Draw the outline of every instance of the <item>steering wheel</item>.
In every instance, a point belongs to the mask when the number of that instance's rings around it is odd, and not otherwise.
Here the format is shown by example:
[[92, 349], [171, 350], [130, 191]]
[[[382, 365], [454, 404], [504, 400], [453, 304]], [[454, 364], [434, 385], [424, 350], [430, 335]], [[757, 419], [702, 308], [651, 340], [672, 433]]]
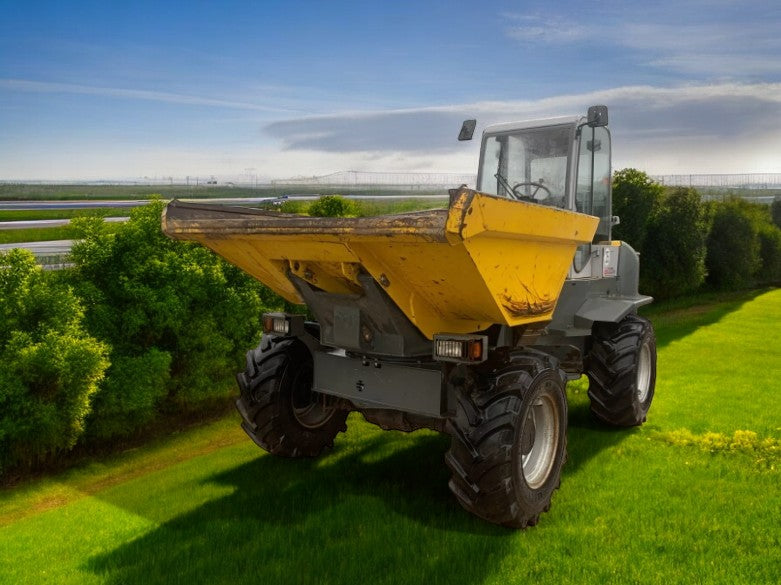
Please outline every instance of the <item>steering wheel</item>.
[[[547, 194], [546, 198], [552, 196], [550, 189], [541, 182], [528, 181], [530, 182], [519, 182], [512, 187], [512, 193], [515, 199], [519, 200], [534, 201], [538, 200], [536, 196], [539, 190], [543, 189]], [[536, 187], [533, 193], [529, 196], [518, 194], [516, 189], [523, 186], [532, 186]]]

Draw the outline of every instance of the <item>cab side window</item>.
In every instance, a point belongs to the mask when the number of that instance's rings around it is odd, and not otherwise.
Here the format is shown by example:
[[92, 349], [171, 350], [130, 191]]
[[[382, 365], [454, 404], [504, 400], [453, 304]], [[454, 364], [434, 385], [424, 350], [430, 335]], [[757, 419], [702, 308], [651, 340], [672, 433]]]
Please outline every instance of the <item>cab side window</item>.
[[603, 127], [592, 128], [585, 125], [581, 131], [579, 146], [578, 177], [575, 203], [577, 211], [599, 217], [600, 221], [594, 238], [594, 242], [606, 241], [610, 239], [611, 215], [612, 211], [610, 207], [610, 135], [608, 130]]

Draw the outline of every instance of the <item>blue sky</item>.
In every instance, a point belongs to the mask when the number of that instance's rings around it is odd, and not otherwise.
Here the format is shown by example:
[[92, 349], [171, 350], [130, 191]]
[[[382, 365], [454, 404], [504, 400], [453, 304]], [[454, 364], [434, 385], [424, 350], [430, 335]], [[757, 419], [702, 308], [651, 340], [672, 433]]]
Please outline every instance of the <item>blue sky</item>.
[[766, 1], [552, 2], [445, 2], [397, 0], [393, 2], [45, 2], [0, 0], [0, 180], [258, 175], [262, 178], [320, 174], [342, 170], [475, 172], [477, 145], [454, 141], [461, 119], [477, 116], [479, 127], [494, 122], [582, 113], [590, 105], [603, 102], [610, 107], [615, 166], [635, 166], [652, 173], [781, 172], [781, 4]]

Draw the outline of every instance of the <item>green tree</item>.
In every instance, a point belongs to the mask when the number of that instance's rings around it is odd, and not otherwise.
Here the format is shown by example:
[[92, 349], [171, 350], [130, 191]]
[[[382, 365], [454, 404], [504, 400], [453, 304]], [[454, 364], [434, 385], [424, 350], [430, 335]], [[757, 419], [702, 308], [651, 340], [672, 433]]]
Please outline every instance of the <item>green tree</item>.
[[706, 264], [708, 272], [708, 283], [717, 288], [726, 289], [736, 289], [748, 287], [754, 282], [754, 277], [762, 268], [761, 248], [759, 236], [760, 227], [763, 223], [760, 209], [755, 205], [738, 198], [734, 198], [727, 201], [714, 203], [712, 225], [707, 241], [707, 255]]
[[160, 218], [164, 203], [157, 201], [132, 211], [130, 220], [111, 233], [100, 220], [88, 218], [74, 222], [84, 238], [74, 245], [71, 254], [75, 267], [72, 277], [87, 307], [87, 326], [94, 335], [110, 343], [112, 366], [96, 400], [90, 427], [92, 435], [103, 438], [130, 434], [156, 417], [161, 409], [182, 410], [200, 408], [233, 390], [233, 374], [242, 365], [245, 349], [255, 345], [260, 334], [260, 318], [266, 305], [281, 306], [281, 301], [266, 288], [197, 243], [170, 240], [160, 230]]
[[663, 198], [660, 207], [650, 216], [641, 262], [641, 289], [658, 298], [670, 298], [694, 291], [702, 285], [705, 275], [706, 240], [708, 232], [708, 222], [705, 209], [696, 190], [689, 188], [678, 188]]
[[781, 230], [773, 224], [769, 224], [761, 227], [759, 233], [761, 266], [757, 280], [763, 283], [781, 284]]
[[0, 254], [0, 385], [0, 474], [10, 466], [39, 464], [49, 461], [57, 454], [72, 448], [84, 430], [84, 421], [90, 410], [90, 399], [95, 393], [107, 367], [106, 346], [88, 335], [82, 327], [83, 309], [73, 291], [37, 266], [32, 254], [19, 248]]
[[344, 217], [357, 215], [358, 209], [354, 202], [339, 195], [326, 195], [321, 197], [310, 205], [308, 211], [309, 215], [317, 217]]
[[658, 212], [664, 196], [664, 187], [654, 181], [644, 172], [631, 168], [626, 168], [614, 172], [612, 186], [613, 213], [620, 217], [620, 224], [614, 227], [613, 234], [615, 238], [625, 241], [638, 251], [642, 252], [647, 234], [649, 222], [654, 214]]
[[781, 228], [781, 196], [777, 194], [771, 205], [772, 220], [776, 227]]
[[305, 214], [306, 210], [309, 205], [308, 202], [294, 199], [288, 199], [283, 202], [278, 208], [279, 211], [283, 213], [296, 214]]

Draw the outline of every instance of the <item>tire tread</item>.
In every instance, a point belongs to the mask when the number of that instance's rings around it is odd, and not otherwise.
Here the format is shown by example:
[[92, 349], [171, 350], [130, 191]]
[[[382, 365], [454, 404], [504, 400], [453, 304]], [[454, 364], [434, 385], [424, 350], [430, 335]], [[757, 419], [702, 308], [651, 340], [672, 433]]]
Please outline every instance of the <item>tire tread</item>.
[[[523, 528], [537, 523], [540, 513], [549, 509], [552, 490], [558, 487], [561, 462], [557, 463], [555, 486], [540, 505], [522, 507], [516, 496], [513, 477], [513, 449], [516, 420], [522, 408], [523, 398], [540, 375], [554, 373], [560, 378], [563, 395], [564, 374], [547, 355], [528, 352], [511, 356], [505, 368], [485, 378], [480, 388], [458, 392], [456, 416], [448, 420], [448, 431], [451, 436], [451, 447], [444, 459], [451, 472], [449, 488], [464, 509], [490, 522], [514, 528]], [[562, 448], [566, 454], [566, 419], [565, 415]]]
[[[595, 325], [593, 331], [593, 347], [588, 357], [587, 372], [592, 415], [600, 421], [613, 426], [626, 427], [637, 426], [645, 422], [648, 409], [653, 395], [655, 379], [655, 341], [652, 327], [649, 321], [631, 313], [617, 324], [601, 323]], [[653, 366], [650, 393], [645, 403], [641, 405], [636, 395], [636, 378], [639, 350], [644, 341], [650, 343], [653, 349], [652, 358]]]
[[316, 457], [333, 446], [333, 439], [338, 433], [346, 430], [347, 411], [339, 410], [319, 428], [307, 428], [300, 425], [291, 414], [290, 391], [287, 387], [289, 374], [307, 360], [311, 361], [311, 355], [303, 343], [295, 339], [271, 340], [265, 335], [258, 348], [248, 351], [246, 357], [246, 368], [236, 376], [240, 392], [236, 405], [242, 419], [242, 428], [258, 446], [273, 454], [288, 457]]

